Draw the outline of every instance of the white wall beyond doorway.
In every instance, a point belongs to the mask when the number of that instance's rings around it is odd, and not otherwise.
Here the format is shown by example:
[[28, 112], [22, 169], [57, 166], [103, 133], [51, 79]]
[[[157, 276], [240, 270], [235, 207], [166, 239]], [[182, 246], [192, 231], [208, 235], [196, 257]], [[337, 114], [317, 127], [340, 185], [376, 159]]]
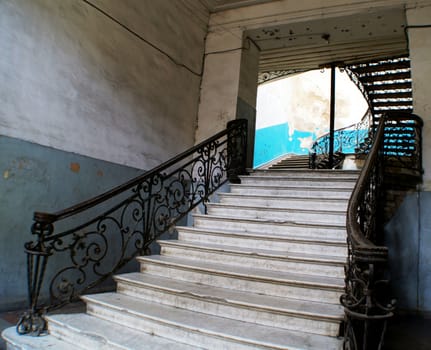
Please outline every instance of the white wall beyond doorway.
[[[262, 84], [258, 87], [256, 127], [255, 160], [255, 166], [262, 164], [286, 153], [307, 153], [315, 138], [327, 133], [329, 129], [330, 102], [330, 70], [327, 69], [323, 71], [315, 70], [270, 82]], [[345, 72], [340, 72], [337, 68], [336, 79], [336, 88], [335, 129], [341, 128], [358, 122], [367, 111], [368, 106], [360, 91], [350, 79]]]

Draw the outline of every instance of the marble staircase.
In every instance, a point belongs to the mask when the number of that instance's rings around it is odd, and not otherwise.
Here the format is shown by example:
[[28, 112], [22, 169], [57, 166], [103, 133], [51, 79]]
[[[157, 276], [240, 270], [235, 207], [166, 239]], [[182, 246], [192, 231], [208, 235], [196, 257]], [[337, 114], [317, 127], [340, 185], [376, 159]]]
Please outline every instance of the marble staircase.
[[88, 311], [84, 314], [58, 314], [48, 316], [49, 335], [37, 338], [17, 335], [14, 329], [7, 329], [3, 334], [9, 349], [226, 349], [341, 349], [343, 344], [339, 334], [344, 313], [339, 301], [344, 285], [344, 265], [347, 254], [345, 220], [348, 200], [359, 173], [352, 171], [291, 169], [293, 170], [261, 170], [241, 178], [241, 184], [231, 184], [231, 192], [218, 194], [219, 203], [208, 203], [207, 214], [194, 214], [192, 227], [177, 227], [178, 239], [159, 241], [162, 254], [138, 257], [140, 272], [116, 275], [117, 292], [83, 296]]

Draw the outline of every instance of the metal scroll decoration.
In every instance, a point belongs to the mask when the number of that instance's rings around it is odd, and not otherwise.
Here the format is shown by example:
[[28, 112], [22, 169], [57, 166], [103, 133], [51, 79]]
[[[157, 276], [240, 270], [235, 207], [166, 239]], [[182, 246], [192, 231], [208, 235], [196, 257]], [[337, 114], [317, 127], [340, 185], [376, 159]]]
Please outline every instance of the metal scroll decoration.
[[[370, 110], [368, 110], [361, 119], [360, 123], [353, 124], [343, 128], [334, 131], [334, 162], [333, 167], [337, 167], [344, 158], [344, 154], [351, 154], [366, 153], [369, 148], [369, 141], [372, 137], [372, 130], [371, 126], [372, 116]], [[330, 134], [328, 133], [318, 138], [312, 145], [310, 155], [310, 168], [327, 168], [329, 153], [329, 146]]]
[[368, 106], [371, 107], [371, 103], [369, 95], [365, 87], [358, 76], [352, 69], [351, 67], [345, 67], [344, 70], [349, 78], [354, 83], [361, 93], [364, 98], [367, 102]]
[[122, 185], [106, 193], [55, 214], [35, 213], [31, 231], [37, 238], [25, 244], [28, 266], [29, 311], [24, 314], [17, 325], [17, 333], [38, 335], [46, 331], [45, 313], [62, 306], [97, 287], [102, 288], [104, 283], [138, 255], [149, 254], [152, 243], [195, 207], [201, 203], [205, 204], [213, 192], [228, 180], [238, 182], [238, 175], [245, 173], [247, 129], [247, 120], [238, 119], [229, 123], [227, 129], [165, 163]]
[[[395, 308], [395, 300], [390, 299], [387, 287], [389, 282], [386, 275], [386, 268], [388, 257], [387, 247], [383, 246], [383, 228], [384, 188], [386, 169], [392, 166], [395, 160], [403, 159], [403, 166], [407, 166], [411, 169], [421, 169], [421, 135], [422, 121], [418, 116], [401, 112], [395, 112], [386, 115], [381, 118], [365, 163], [351, 197], [348, 206], [346, 225], [348, 237], [348, 257], [345, 278], [345, 291], [340, 300], [345, 310], [344, 349], [355, 350], [373, 350], [382, 348], [388, 319], [393, 316], [393, 312]], [[401, 135], [413, 141], [401, 144], [406, 148], [399, 147], [394, 149], [393, 145], [394, 131], [397, 137]]]
[[307, 71], [307, 69], [294, 69], [290, 70], [280, 70], [264, 72], [259, 73], [258, 78], [258, 84], [262, 84], [271, 81], [283, 78], [288, 76], [294, 74], [302, 73]]

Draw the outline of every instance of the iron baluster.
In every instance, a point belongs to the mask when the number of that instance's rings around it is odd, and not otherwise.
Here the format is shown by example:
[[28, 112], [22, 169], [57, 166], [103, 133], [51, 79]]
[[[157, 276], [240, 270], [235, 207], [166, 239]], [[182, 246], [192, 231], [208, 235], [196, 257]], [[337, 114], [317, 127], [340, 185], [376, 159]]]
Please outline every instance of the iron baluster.
[[330, 148], [330, 133], [325, 134], [318, 138], [313, 144], [309, 155], [310, 159], [311, 168], [331, 168], [339, 165], [344, 158], [343, 153], [353, 153], [358, 154], [367, 152], [368, 147], [367, 140], [371, 135], [370, 127], [371, 113], [369, 109], [362, 118], [360, 122], [337, 130], [335, 130], [335, 141], [333, 151], [333, 159], [334, 163], [331, 167], [329, 162]]
[[29, 306], [29, 310], [21, 316], [16, 328], [19, 334], [26, 334], [39, 335], [46, 329], [46, 323], [42, 316], [45, 310], [39, 310], [38, 304], [47, 264], [49, 256], [52, 254], [50, 249], [45, 244], [45, 239], [51, 235], [54, 229], [52, 223], [53, 217], [49, 215], [42, 215], [35, 213], [35, 221], [32, 226], [31, 231], [33, 235], [37, 235], [37, 241], [25, 243], [25, 250], [27, 254], [27, 267]]
[[[382, 348], [388, 320], [393, 314], [395, 307], [395, 300], [389, 298], [387, 288], [389, 282], [386, 277], [386, 270], [388, 258], [388, 249], [382, 245], [383, 239], [383, 226], [384, 186], [388, 168], [394, 166], [394, 159], [402, 158], [405, 164], [409, 164], [411, 169], [421, 168], [420, 161], [421, 147], [415, 135], [419, 135], [422, 124], [421, 118], [411, 114], [400, 112], [393, 112], [380, 118], [377, 130], [373, 131], [373, 143], [369, 150], [367, 158], [349, 202], [346, 222], [348, 250], [348, 258], [345, 270], [345, 293], [341, 296], [340, 300], [345, 309], [344, 349], [357, 350], [373, 350]], [[393, 149], [391, 139], [399, 136], [400, 132], [402, 136], [415, 140], [415, 154], [410, 153], [410, 149], [399, 148]], [[412, 131], [411, 135], [405, 131]]]
[[130, 181], [94, 198], [53, 214], [36, 213], [31, 231], [38, 238], [25, 244], [25, 250], [27, 254], [29, 309], [21, 318], [17, 326], [19, 334], [39, 335], [47, 329], [44, 314], [77, 299], [80, 295], [103, 288], [103, 283], [110, 280], [112, 276], [138, 255], [149, 254], [151, 244], [200, 203], [209, 201], [209, 196], [228, 180], [238, 181], [240, 175], [245, 173], [247, 129], [247, 120], [238, 119], [230, 123], [226, 129], [159, 166]]

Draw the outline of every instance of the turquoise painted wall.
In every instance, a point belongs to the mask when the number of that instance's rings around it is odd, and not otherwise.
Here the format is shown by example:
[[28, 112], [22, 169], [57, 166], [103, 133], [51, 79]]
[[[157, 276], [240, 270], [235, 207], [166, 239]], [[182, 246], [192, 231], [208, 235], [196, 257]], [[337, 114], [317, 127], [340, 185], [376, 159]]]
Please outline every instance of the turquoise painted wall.
[[46, 147], [9, 137], [0, 136], [0, 197], [2, 202], [0, 208], [0, 311], [16, 309], [27, 305], [27, 287], [26, 256], [24, 252], [24, 243], [33, 239], [30, 230], [34, 211], [55, 212], [101, 193], [113, 187], [142, 173], [142, 170], [136, 169]]
[[[300, 138], [304, 138], [311, 137], [315, 142], [316, 138], [316, 134], [312, 132], [306, 131], [294, 130], [293, 134], [289, 137], [289, 127], [288, 123], [284, 123], [256, 130], [254, 156], [254, 167], [258, 167], [285, 154], [294, 154], [303, 155], [309, 153], [309, 149], [302, 147]], [[368, 129], [355, 130], [347, 129], [345, 130], [335, 131], [334, 135], [335, 141], [335, 149], [338, 150], [341, 142], [343, 146], [341, 151], [346, 154], [351, 154], [355, 153], [355, 148], [364, 141], [368, 134]]]
[[294, 130], [293, 134], [289, 137], [289, 127], [288, 123], [284, 123], [256, 130], [255, 137], [254, 160], [253, 166], [256, 167], [260, 166], [272, 160], [285, 154], [308, 154], [309, 150], [306, 148], [302, 148], [300, 144], [301, 142], [299, 138], [312, 137], [314, 140], [316, 137], [315, 133], [306, 131]]

